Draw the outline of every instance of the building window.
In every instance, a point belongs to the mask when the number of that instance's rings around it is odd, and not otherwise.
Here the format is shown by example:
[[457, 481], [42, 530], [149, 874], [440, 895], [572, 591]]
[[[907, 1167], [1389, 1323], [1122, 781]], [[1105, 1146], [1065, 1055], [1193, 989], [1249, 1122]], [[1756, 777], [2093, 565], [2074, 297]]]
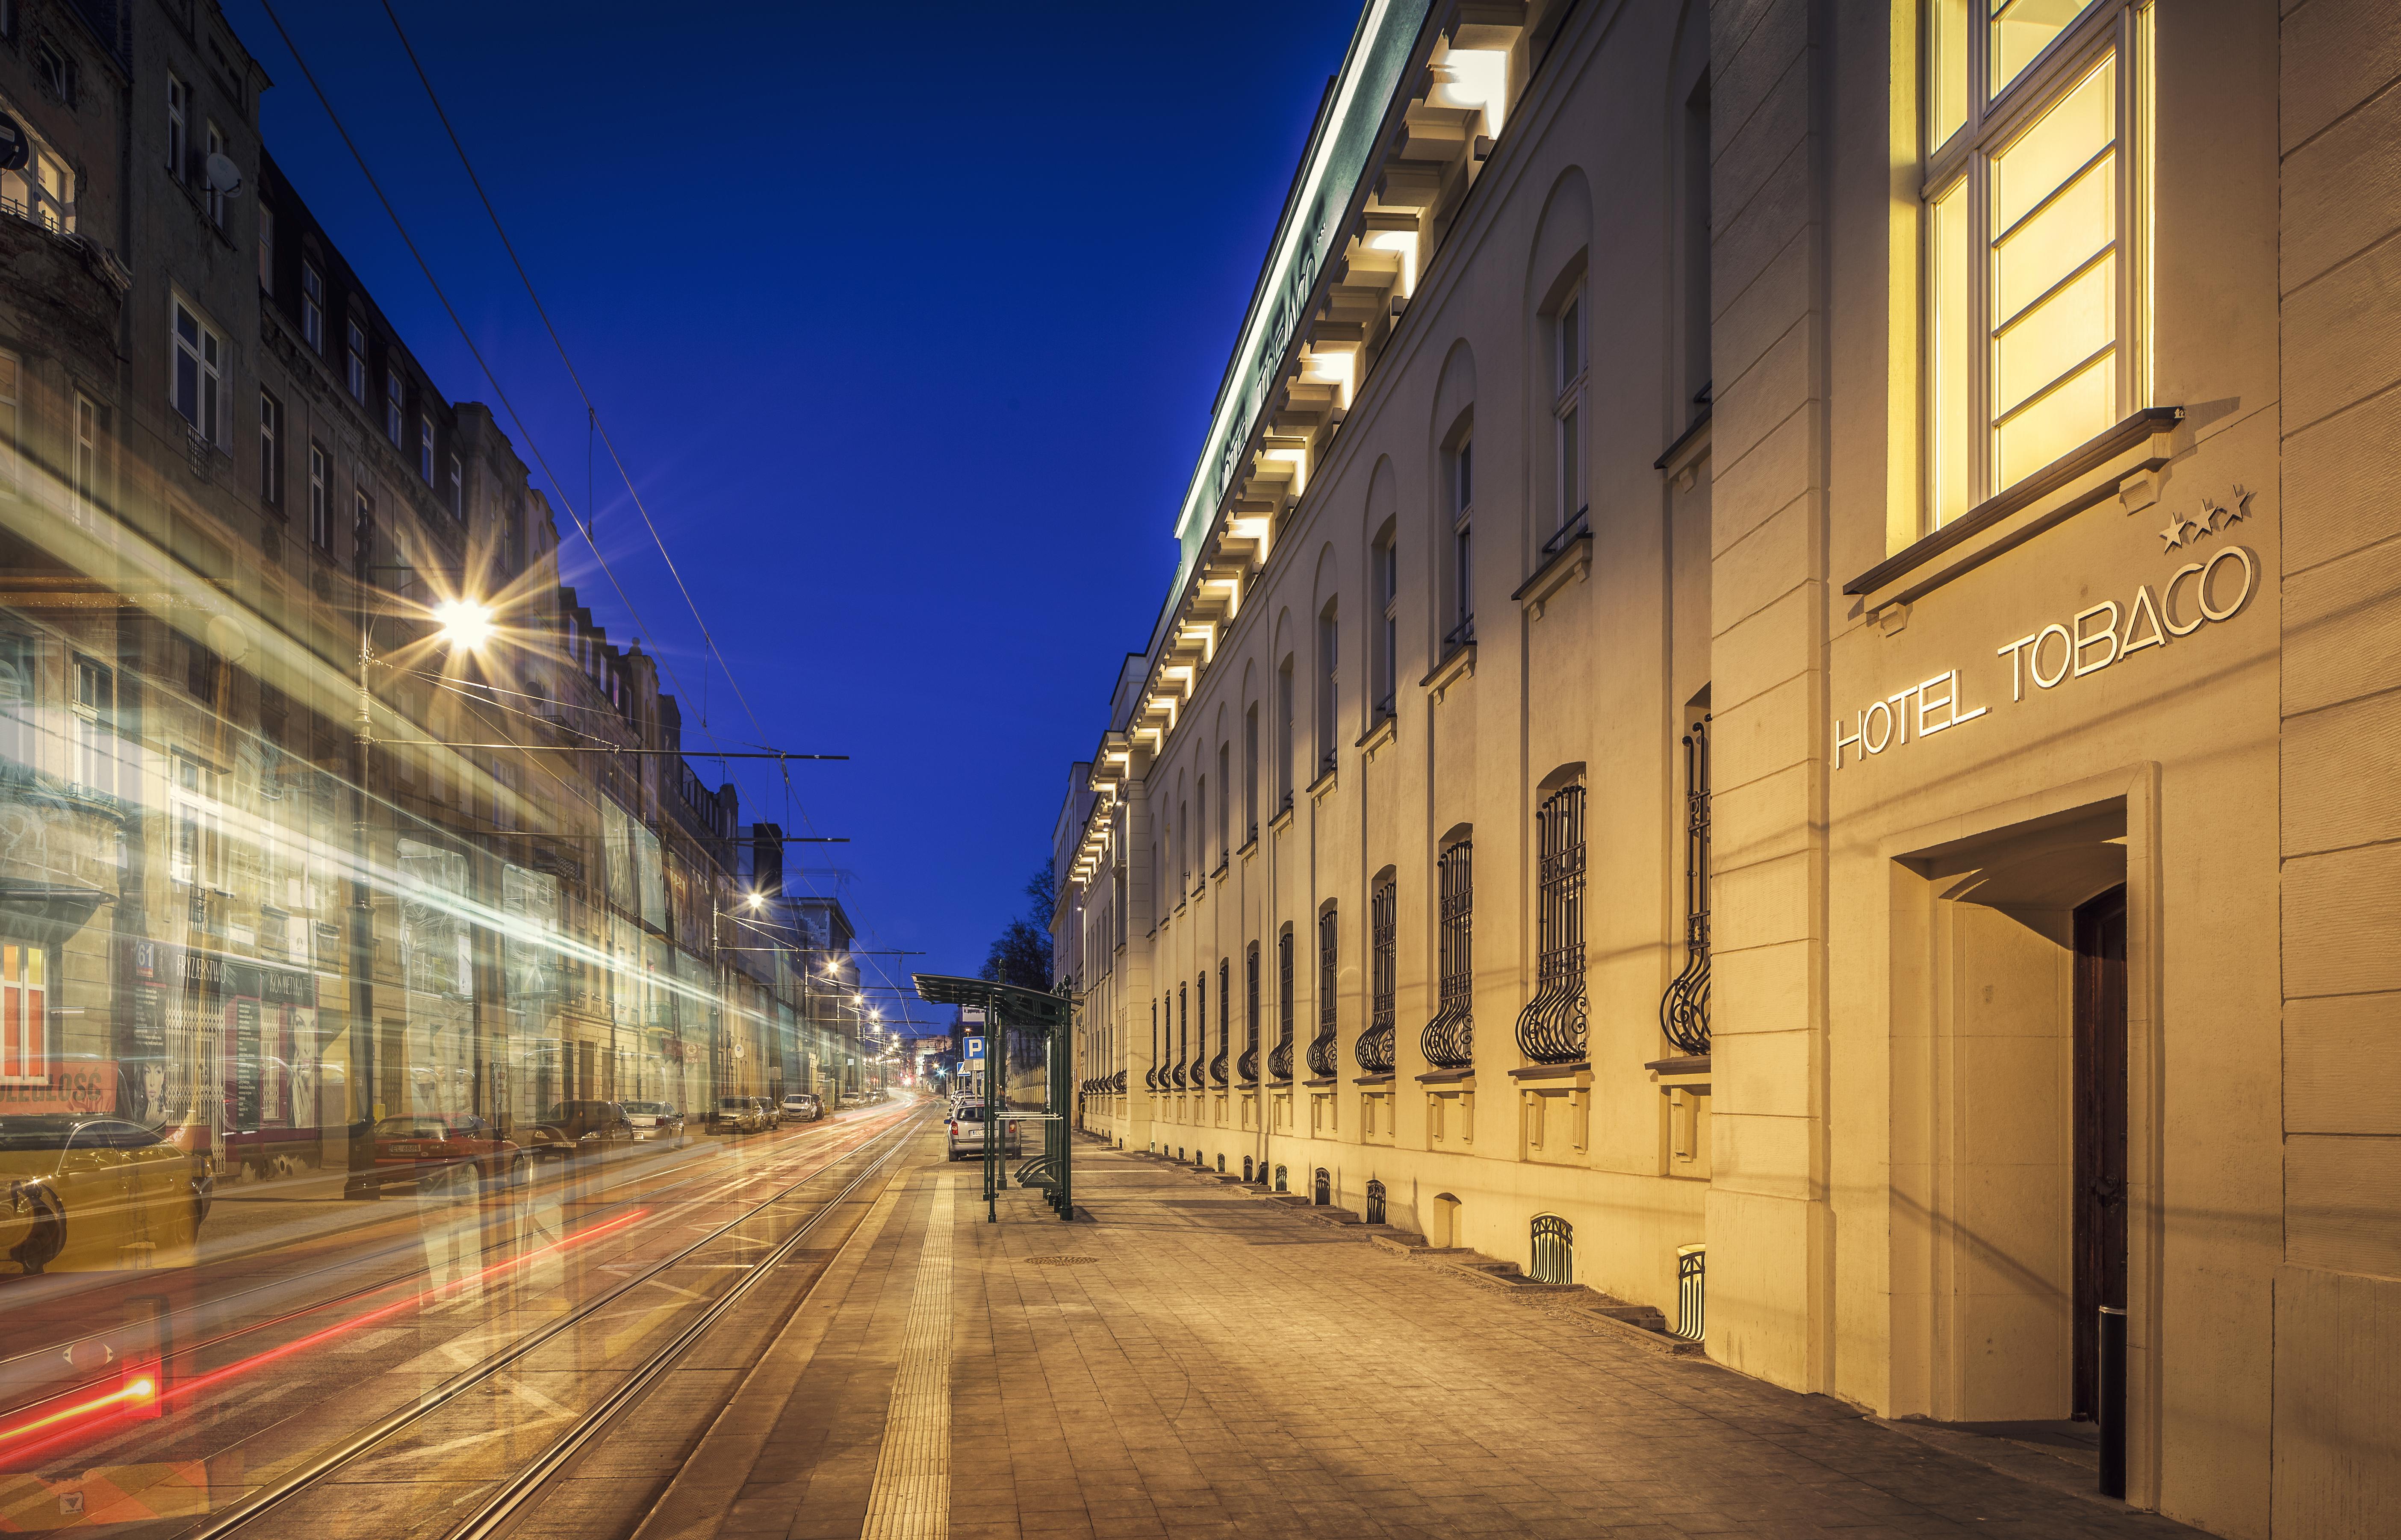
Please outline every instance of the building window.
[[23, 766], [32, 766], [36, 750], [37, 709], [39, 700], [37, 643], [26, 636], [0, 632], [0, 756]]
[[1379, 538], [1373, 552], [1374, 582], [1378, 604], [1373, 667], [1374, 723], [1396, 715], [1397, 695], [1397, 646], [1398, 618], [1397, 589], [1397, 551], [1394, 531], [1389, 527]]
[[281, 402], [270, 393], [262, 389], [259, 400], [259, 475], [260, 496], [265, 503], [280, 509], [283, 500], [282, 424], [283, 411]]
[[75, 438], [72, 461], [71, 511], [73, 521], [87, 531], [95, 529], [102, 488], [103, 410], [97, 402], [78, 392], [75, 398]]
[[1259, 1078], [1260, 1023], [1259, 1004], [1260, 993], [1260, 959], [1258, 943], [1251, 942], [1246, 948], [1245, 970], [1245, 1011], [1246, 1046], [1239, 1061], [1238, 1070], [1241, 1080], [1246, 1084], [1255, 1084]]
[[1269, 1057], [1269, 1079], [1278, 1082], [1289, 1082], [1292, 1078], [1292, 1061], [1295, 1028], [1294, 955], [1294, 934], [1291, 925], [1285, 925], [1278, 936], [1278, 986], [1279, 1038]]
[[20, 455], [21, 365], [16, 355], [0, 351], [0, 493], [14, 494], [20, 492], [21, 472]]
[[1312, 1073], [1322, 1078], [1334, 1075], [1337, 1066], [1338, 1026], [1338, 933], [1337, 907], [1330, 900], [1320, 912], [1318, 933], [1318, 1029], [1308, 1049], [1308, 1062]]
[[76, 71], [74, 60], [54, 43], [46, 38], [36, 44], [32, 51], [32, 59], [38, 86], [47, 95], [71, 108], [76, 105]]
[[1218, 972], [1218, 1026], [1217, 1049], [1209, 1065], [1211, 1080], [1221, 1089], [1228, 1084], [1230, 1038], [1231, 989], [1230, 961], [1221, 957]]
[[375, 517], [373, 500], [364, 488], [354, 489], [352, 562], [362, 581], [367, 579], [372, 572]]
[[275, 244], [275, 217], [273, 210], [262, 204], [258, 211], [257, 265], [259, 284], [263, 293], [271, 296], [275, 293], [274, 268]]
[[1474, 506], [1473, 438], [1462, 437], [1447, 457], [1447, 491], [1449, 506], [1449, 577], [1443, 650], [1445, 657], [1475, 641], [1472, 528]]
[[1288, 654], [1279, 668], [1276, 683], [1277, 700], [1277, 739], [1275, 747], [1277, 765], [1277, 810], [1279, 814], [1292, 807], [1294, 789], [1292, 781], [1294, 751], [1294, 659]]
[[453, 518], [464, 522], [463, 481], [463, 467], [460, 456], [453, 454], [448, 457], [447, 502]]
[[168, 132], [166, 148], [168, 171], [180, 184], [188, 179], [190, 88], [172, 73], [168, 77]]
[[1234, 744], [1220, 743], [1217, 746], [1217, 869], [1222, 872], [1234, 857], [1234, 845], [1227, 837], [1232, 833], [1234, 797]]
[[1683, 967], [1663, 996], [1661, 1016], [1662, 1032], [1681, 1055], [1706, 1056], [1710, 1052], [1709, 1014], [1710, 946], [1708, 880], [1710, 806], [1708, 714], [1700, 713], [1682, 740], [1685, 758], [1686, 788], [1683, 825], [1685, 864], [1684, 904], [1687, 956]]
[[1257, 835], [1257, 814], [1259, 772], [1258, 704], [1253, 701], [1246, 708], [1243, 726], [1244, 788], [1243, 815], [1246, 831], [1245, 845], [1256, 840]]
[[327, 455], [322, 446], [312, 440], [309, 452], [309, 538], [311, 544], [321, 551], [331, 551], [331, 526], [329, 498], [329, 467]]
[[116, 783], [116, 759], [113, 715], [113, 672], [96, 661], [78, 657], [73, 661], [71, 711], [75, 739], [74, 783], [86, 793], [104, 797], [114, 796]]
[[355, 402], [364, 406], [367, 399], [367, 375], [366, 368], [367, 338], [363, 327], [357, 320], [350, 320], [347, 325], [346, 384]]
[[2075, 21], [2071, 7], [2044, 0], [2018, 0], [1973, 10], [1965, 0], [1933, 0], [1927, 97], [1931, 112], [1926, 169], [1929, 504], [1932, 525], [1945, 525], [2078, 447], [2147, 402], [2148, 380], [2144, 336], [2138, 102], [2145, 97], [2131, 78], [2148, 9], [2101, 4]]
[[[203, 160], [203, 174], [207, 211], [212, 224], [221, 231], [224, 226], [227, 201], [226, 192], [216, 185], [213, 172], [208, 170], [208, 161]], [[212, 157], [226, 154], [226, 142], [221, 130], [213, 120], [205, 126], [206, 155]]]
[[1371, 949], [1370, 985], [1371, 1016], [1368, 1029], [1361, 1036], [1354, 1054], [1360, 1068], [1369, 1073], [1390, 1073], [1393, 1070], [1396, 1032], [1396, 974], [1397, 891], [1395, 879], [1389, 868], [1375, 880], [1370, 895]]
[[1338, 621], [1337, 602], [1329, 600], [1320, 615], [1318, 624], [1319, 678], [1317, 695], [1317, 743], [1316, 777], [1320, 779], [1334, 772], [1338, 763], [1339, 720], [1338, 714]]
[[219, 401], [222, 344], [216, 334], [178, 299], [173, 302], [173, 370], [171, 385], [173, 405], [196, 435], [212, 444], [218, 443], [220, 431]]
[[1465, 1068], [1473, 1062], [1472, 840], [1461, 838], [1443, 849], [1438, 859], [1438, 915], [1439, 934], [1437, 1012], [1422, 1035], [1421, 1048], [1430, 1065], [1449, 1069]]
[[1574, 781], [1546, 795], [1537, 812], [1537, 991], [1520, 1014], [1517, 1024], [1518, 1045], [1528, 1058], [1539, 1063], [1565, 1063], [1583, 1058], [1587, 1049], [1584, 928], [1585, 854], [1584, 825], [1585, 787]]
[[1553, 324], [1555, 450], [1557, 535], [1544, 548], [1546, 554], [1587, 525], [1586, 473], [1585, 445], [1586, 392], [1588, 367], [1582, 293], [1580, 290], [1562, 305]]
[[433, 422], [430, 416], [421, 414], [418, 428], [418, 466], [420, 477], [430, 487], [434, 484], [435, 461], [435, 433]]
[[324, 320], [324, 285], [322, 270], [305, 262], [302, 266], [301, 282], [302, 293], [301, 316], [304, 340], [312, 351], [322, 357], [326, 344]]
[[50, 1079], [44, 947], [11, 942], [0, 945], [0, 1084], [47, 1084]]
[[0, 207], [55, 233], [71, 234], [75, 231], [75, 173], [66, 161], [39, 140], [25, 133], [27, 161], [15, 170], [0, 171]]
[[[396, 449], [404, 447], [404, 415], [405, 389], [404, 379], [397, 369], [388, 367], [384, 388], [384, 414], [386, 437]], [[424, 478], [430, 483], [431, 478], [429, 474]]]
[[1189, 1083], [1187, 1064], [1189, 1044], [1188, 987], [1179, 983], [1175, 1000], [1175, 1032], [1171, 1046], [1174, 1055], [1167, 1076], [1171, 1083], [1179, 1089], [1187, 1087]]
[[218, 793], [219, 771], [180, 750], [173, 755], [170, 792], [172, 840], [170, 852], [171, 879], [177, 883], [223, 891], [226, 851]]
[[1210, 783], [1207, 775], [1197, 776], [1195, 790], [1202, 831], [1199, 863], [1200, 882], [1204, 885], [1211, 864], [1208, 858], [1211, 852], [1209, 847]]

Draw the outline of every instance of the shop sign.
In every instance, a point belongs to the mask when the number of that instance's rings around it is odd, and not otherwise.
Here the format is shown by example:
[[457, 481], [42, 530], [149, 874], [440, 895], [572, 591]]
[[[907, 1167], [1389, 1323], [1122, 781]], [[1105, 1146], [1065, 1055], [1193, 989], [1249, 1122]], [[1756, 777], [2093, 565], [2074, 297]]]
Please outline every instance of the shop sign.
[[[2109, 599], [2061, 620], [2053, 620], [1996, 648], [1996, 669], [2006, 671], [2009, 705], [2092, 675], [2240, 613], [2258, 588], [2261, 562], [2249, 547], [2227, 543], [2205, 557], [2181, 564], [2161, 586], [2142, 583], [2126, 602]], [[1833, 764], [1838, 770], [1987, 716], [1991, 703], [1970, 704], [1961, 670], [1954, 667], [1834, 721]], [[2171, 550], [2226, 529], [2247, 515], [2248, 497], [2239, 490], [2232, 507], [2209, 502], [2206, 521], [2179, 519], [2170, 526], [2180, 534]], [[1981, 702], [2000, 701], [1997, 681], [1989, 692], [1981, 686], [1971, 693]]]

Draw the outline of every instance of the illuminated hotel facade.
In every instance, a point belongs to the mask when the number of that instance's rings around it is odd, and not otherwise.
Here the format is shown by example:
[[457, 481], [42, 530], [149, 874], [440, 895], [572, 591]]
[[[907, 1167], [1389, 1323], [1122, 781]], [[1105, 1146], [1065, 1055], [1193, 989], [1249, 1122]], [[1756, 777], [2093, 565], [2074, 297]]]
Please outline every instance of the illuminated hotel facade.
[[[256, 103], [267, 82], [216, 7], [50, 4], [0, 9], [0, 105], [23, 153], [0, 177], [0, 1117], [103, 1112], [166, 1134], [222, 1181], [371, 1167], [376, 1119], [470, 1118], [514, 1139], [561, 1100], [665, 1101], [702, 1117], [715, 1095], [857, 1088], [861, 1072], [847, 920], [784, 902], [780, 837], [686, 761], [679, 706], [641, 647], [614, 645], [560, 578], [559, 525], [487, 408], [443, 397], [259, 141]], [[475, 647], [442, 634], [443, 604], [484, 603], [498, 629]]]
[[1298, 170], [1174, 530], [1181, 559], [1157, 630], [1122, 668], [1102, 741], [1076, 770], [1059, 827], [1058, 967], [1080, 992], [1081, 1123], [1094, 1136], [1325, 1201], [1370, 1222], [1650, 1307], [1728, 1367], [1888, 1417], [1982, 1425], [2104, 1412], [2104, 1307], [2124, 1311], [2127, 1500], [2228, 1536], [2381, 1533], [2401, 1487], [2393, 1397], [2400, 1379], [2401, 800], [2387, 751], [2396, 728], [2394, 238], [2401, 190], [2364, 170], [2394, 142], [2389, 13], [2368, 3], [1967, 7], [1379, 2], [1368, 6]]

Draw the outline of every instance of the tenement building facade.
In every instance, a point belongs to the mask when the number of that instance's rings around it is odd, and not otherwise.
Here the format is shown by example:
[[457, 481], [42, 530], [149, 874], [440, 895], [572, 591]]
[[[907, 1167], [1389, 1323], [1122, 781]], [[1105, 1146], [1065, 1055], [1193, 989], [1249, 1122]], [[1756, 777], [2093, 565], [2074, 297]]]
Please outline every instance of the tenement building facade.
[[1084, 1129], [1641, 1305], [1737, 1370], [1892, 1417], [1972, 1424], [2119, 1417], [2110, 1355], [2122, 1324], [2127, 1498], [2227, 1536], [2387, 1533], [2400, 1492], [2401, 826], [2396, 427], [2397, 34], [2377, 0], [1812, 5], [1801, 0], [1374, 0], [1317, 117], [1173, 526], [1179, 562], [1159, 623], [1127, 665], [1060, 825], [1059, 960], [1079, 995]]
[[[816, 947], [779, 923], [781, 839], [707, 769], [651, 654], [612, 641], [562, 579], [559, 523], [488, 410], [444, 397], [258, 138], [259, 70], [212, 0], [19, 0], [0, 7], [0, 1122], [102, 1112], [185, 1146], [209, 1180], [371, 1172], [389, 1122], [483, 1129], [523, 1145], [562, 1102], [660, 1102], [703, 1116], [712, 1097], [858, 1085], [860, 1067], [846, 934]], [[19, 1211], [0, 1275], [44, 1270], [39, 1227]], [[490, 612], [490, 635], [456, 630], [459, 605]]]

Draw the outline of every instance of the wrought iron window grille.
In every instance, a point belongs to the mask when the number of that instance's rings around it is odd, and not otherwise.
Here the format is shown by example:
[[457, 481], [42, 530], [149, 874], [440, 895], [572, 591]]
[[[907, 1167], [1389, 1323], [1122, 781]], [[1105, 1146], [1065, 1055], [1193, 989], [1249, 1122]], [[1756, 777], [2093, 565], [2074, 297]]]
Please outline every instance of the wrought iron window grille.
[[1221, 959], [1218, 974], [1219, 1026], [1217, 1050], [1209, 1064], [1209, 1076], [1215, 1087], [1224, 1088], [1229, 1084], [1229, 1075], [1231, 979], [1229, 960]]
[[1537, 1215], [1531, 1222], [1531, 1265], [1528, 1274], [1533, 1281], [1544, 1284], [1569, 1285], [1573, 1284], [1572, 1225], [1558, 1215]]
[[1205, 970], [1199, 977], [1196, 984], [1199, 1027], [1188, 1071], [1190, 1087], [1197, 1090], [1205, 1086], [1208, 1054], [1208, 1015], [1209, 983]]
[[1331, 906], [1321, 914], [1319, 921], [1319, 1029], [1309, 1045], [1307, 1061], [1313, 1074], [1322, 1077], [1333, 1076], [1338, 1067], [1338, 1026], [1337, 1004], [1338, 961], [1338, 926], [1336, 910]]
[[1312, 1178], [1311, 1199], [1314, 1206], [1330, 1206], [1332, 1199], [1330, 1174], [1327, 1168], [1322, 1166], [1315, 1169]]
[[1463, 1069], [1473, 1063], [1472, 840], [1461, 840], [1443, 851], [1438, 865], [1439, 974], [1437, 1013], [1422, 1033], [1421, 1048], [1430, 1065], [1439, 1069]]
[[1176, 1033], [1171, 1044], [1174, 1054], [1168, 1075], [1171, 1084], [1179, 1089], [1187, 1088], [1186, 1061], [1189, 1043], [1188, 1022], [1188, 1000], [1187, 988], [1179, 984], [1176, 1001]]
[[1706, 1252], [1704, 1247], [1695, 1246], [1681, 1248], [1678, 1259], [1678, 1315], [1675, 1335], [1697, 1342], [1705, 1339], [1706, 1313]]
[[1366, 1183], [1364, 1206], [1364, 1222], [1372, 1226], [1388, 1223], [1388, 1198], [1386, 1187], [1380, 1180], [1372, 1179]]
[[1246, 951], [1246, 1047], [1239, 1060], [1238, 1072], [1243, 1084], [1256, 1085], [1259, 1078], [1260, 1025], [1259, 1020], [1259, 949], [1256, 943], [1251, 943]]
[[1278, 1042], [1269, 1052], [1268, 1065], [1269, 1076], [1274, 1082], [1288, 1083], [1293, 1077], [1293, 1062], [1295, 1017], [1293, 936], [1288, 927], [1280, 934], [1278, 950], [1280, 1033]]
[[1687, 787], [1685, 813], [1685, 863], [1686, 958], [1682, 970], [1667, 988], [1661, 1001], [1660, 1021], [1664, 1036], [1683, 1054], [1698, 1056], [1710, 1053], [1710, 954], [1708, 870], [1710, 852], [1709, 715], [1704, 713], [1683, 738]]
[[1367, 1030], [1361, 1035], [1353, 1053], [1360, 1069], [1370, 1073], [1389, 1073], [1393, 1070], [1396, 1034], [1396, 955], [1397, 910], [1396, 882], [1390, 879], [1378, 884], [1371, 894], [1371, 1020]]
[[1517, 1043], [1527, 1058], [1539, 1063], [1566, 1063], [1583, 1059], [1588, 1052], [1585, 966], [1585, 787], [1580, 783], [1561, 787], [1544, 800], [1538, 811], [1538, 959], [1536, 993], [1520, 1013], [1516, 1026]]

